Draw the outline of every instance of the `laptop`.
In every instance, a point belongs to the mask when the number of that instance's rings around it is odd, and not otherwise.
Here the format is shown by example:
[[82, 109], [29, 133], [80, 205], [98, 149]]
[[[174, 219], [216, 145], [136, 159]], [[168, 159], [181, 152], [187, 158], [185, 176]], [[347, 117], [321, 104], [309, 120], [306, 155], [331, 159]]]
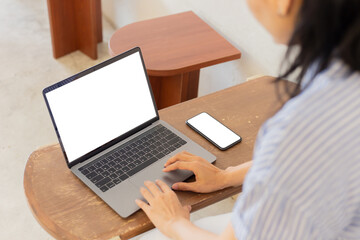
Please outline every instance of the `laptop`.
[[167, 159], [180, 152], [187, 151], [202, 157], [212, 163], [217, 158], [170, 125], [160, 119], [144, 63], [140, 48], [137, 47], [90, 68], [44, 89], [43, 94], [48, 109], [67, 165], [74, 174], [117, 213], [122, 217], [127, 217], [139, 209], [135, 203], [135, 199], [142, 199], [139, 189], [146, 180], [154, 181], [159, 178], [170, 186], [175, 182], [182, 181], [190, 177], [194, 173], [184, 170], [178, 170], [168, 173], [161, 172]]

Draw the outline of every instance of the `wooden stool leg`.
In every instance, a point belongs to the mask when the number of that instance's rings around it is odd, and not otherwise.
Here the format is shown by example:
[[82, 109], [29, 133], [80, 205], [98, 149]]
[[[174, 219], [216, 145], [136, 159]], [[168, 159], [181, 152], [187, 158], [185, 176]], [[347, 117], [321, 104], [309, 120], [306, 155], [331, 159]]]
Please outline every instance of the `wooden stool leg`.
[[102, 41], [101, 5], [100, 0], [48, 0], [48, 9], [51, 32], [54, 59], [60, 57], [78, 49], [93, 59], [97, 59], [97, 43]]
[[151, 84], [155, 99], [158, 109], [160, 109], [174, 105], [197, 97], [198, 89], [200, 69], [195, 71], [179, 74], [180, 75], [162, 77], [154, 76], [149, 76]]

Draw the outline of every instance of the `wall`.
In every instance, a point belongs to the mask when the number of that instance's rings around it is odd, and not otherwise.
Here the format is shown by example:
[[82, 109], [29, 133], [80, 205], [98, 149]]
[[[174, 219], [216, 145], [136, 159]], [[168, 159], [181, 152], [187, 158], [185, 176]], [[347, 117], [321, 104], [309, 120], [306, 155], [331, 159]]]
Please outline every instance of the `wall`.
[[224, 1], [212, 0], [108, 0], [102, 1], [103, 15], [107, 18], [118, 28], [133, 22], [167, 15], [190, 10], [194, 12], [223, 36], [242, 52], [242, 59], [209, 67], [201, 70], [200, 78], [199, 95], [203, 95], [232, 86], [245, 81], [248, 77], [259, 74], [276, 76], [278, 72], [284, 52], [286, 50], [284, 46], [276, 45], [269, 34], [265, 31], [253, 17], [248, 8], [245, 0], [228, 0]]

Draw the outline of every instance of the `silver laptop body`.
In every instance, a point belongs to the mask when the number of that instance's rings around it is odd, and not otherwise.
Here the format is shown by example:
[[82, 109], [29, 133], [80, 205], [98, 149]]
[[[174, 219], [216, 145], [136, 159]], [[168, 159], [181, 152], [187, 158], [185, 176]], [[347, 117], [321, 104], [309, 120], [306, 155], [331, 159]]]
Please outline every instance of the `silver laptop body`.
[[[202, 157], [210, 162], [214, 162], [217, 158], [164, 121], [160, 120], [140, 49], [135, 48], [44, 89], [43, 94], [60, 144], [67, 164], [71, 171], [123, 218], [127, 217], [139, 209], [135, 203], [136, 198], [142, 199], [139, 189], [146, 180], [153, 181], [160, 178], [170, 186], [175, 182], [182, 181], [193, 175], [191, 171], [179, 170], [168, 173], [162, 172], [165, 162], [172, 156], [182, 151], [186, 151]], [[150, 148], [144, 140], [153, 139], [158, 139], [162, 130], [170, 134], [165, 138], [153, 141], [150, 146], [157, 146]], [[175, 143], [175, 138], [168, 130], [175, 134], [178, 142]], [[125, 163], [121, 158], [126, 157], [126, 165], [119, 165]], [[175, 144], [168, 149], [162, 150], [171, 144]], [[145, 156], [143, 150], [149, 151]], [[159, 158], [155, 162], [154, 157]], [[151, 159], [151, 163], [146, 159]]]

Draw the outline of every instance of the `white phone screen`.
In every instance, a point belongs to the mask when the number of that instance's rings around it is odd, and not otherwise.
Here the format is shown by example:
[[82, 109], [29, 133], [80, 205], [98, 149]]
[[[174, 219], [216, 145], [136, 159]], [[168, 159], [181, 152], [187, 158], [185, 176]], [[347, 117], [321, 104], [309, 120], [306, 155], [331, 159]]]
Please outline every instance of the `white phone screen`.
[[188, 120], [187, 124], [196, 131], [198, 132], [210, 141], [219, 147], [223, 150], [227, 149], [230, 146], [236, 143], [241, 141], [241, 137], [236, 134], [218, 121], [208, 114], [203, 112]]

